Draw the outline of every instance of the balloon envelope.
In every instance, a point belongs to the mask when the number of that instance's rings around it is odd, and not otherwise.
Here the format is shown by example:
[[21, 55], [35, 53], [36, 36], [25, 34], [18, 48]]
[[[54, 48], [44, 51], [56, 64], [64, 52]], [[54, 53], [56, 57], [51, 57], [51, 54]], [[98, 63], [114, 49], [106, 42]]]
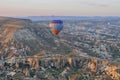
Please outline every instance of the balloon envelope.
[[54, 20], [50, 22], [50, 27], [53, 34], [55, 35], [59, 34], [59, 33], [63, 28], [63, 21], [59, 20]]

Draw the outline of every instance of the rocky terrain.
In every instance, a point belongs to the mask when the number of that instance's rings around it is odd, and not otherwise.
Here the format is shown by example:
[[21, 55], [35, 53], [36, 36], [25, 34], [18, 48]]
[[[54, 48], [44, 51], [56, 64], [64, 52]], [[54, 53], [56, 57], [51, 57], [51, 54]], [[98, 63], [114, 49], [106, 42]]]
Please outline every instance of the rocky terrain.
[[[60, 43], [59, 42], [57, 37], [54, 37], [54, 35], [52, 35], [49, 29], [50, 28], [45, 26], [45, 27], [44, 29], [44, 24], [42, 25], [38, 25], [31, 22], [30, 20], [24, 19], [23, 20], [10, 18], [11, 19], [7, 18], [1, 18], [1, 20], [0, 18], [1, 22], [0, 31], [1, 31], [0, 38], [0, 45], [1, 43], [0, 51], [1, 57], [2, 57], [6, 58], [11, 56], [13, 55], [20, 56], [20, 55], [27, 56], [33, 55], [38, 53], [42, 50], [44, 50], [49, 51], [50, 54], [50, 49], [52, 51], [51, 49], [56, 50], [53, 48], [57, 48], [56, 47], [63, 52], [68, 49], [69, 52], [71, 49], [65, 45]], [[65, 47], [66, 49], [63, 48]], [[2, 55], [3, 54], [5, 55]]]
[[24, 19], [10, 18], [0, 17], [0, 80], [35, 80], [33, 79], [40, 80], [120, 80], [120, 33], [119, 35], [120, 29], [120, 20], [114, 21], [90, 21], [86, 20], [78, 21], [64, 21], [64, 28], [58, 36], [53, 35], [50, 30], [49, 27], [49, 21], [38, 21], [34, 22], [28, 19]]

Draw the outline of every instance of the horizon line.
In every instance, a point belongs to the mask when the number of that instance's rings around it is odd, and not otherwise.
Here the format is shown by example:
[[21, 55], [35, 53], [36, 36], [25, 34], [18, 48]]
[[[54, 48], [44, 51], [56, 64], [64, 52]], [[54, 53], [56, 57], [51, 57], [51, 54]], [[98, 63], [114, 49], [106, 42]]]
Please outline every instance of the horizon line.
[[0, 16], [1, 17], [39, 17], [37, 16], [44, 17], [120, 17], [120, 14], [119, 16], [117, 15], [112, 16], [114, 15], [109, 16], [111, 15], [107, 16], [99, 16], [101, 15], [95, 16], [91, 16], [85, 15], [87, 16], [83, 15], [85, 16], [81, 15], [78, 16], [74, 15], [68, 15], [70, 16], [64, 15], [50, 15], [52, 16], [48, 15], [33, 15], [29, 16]]

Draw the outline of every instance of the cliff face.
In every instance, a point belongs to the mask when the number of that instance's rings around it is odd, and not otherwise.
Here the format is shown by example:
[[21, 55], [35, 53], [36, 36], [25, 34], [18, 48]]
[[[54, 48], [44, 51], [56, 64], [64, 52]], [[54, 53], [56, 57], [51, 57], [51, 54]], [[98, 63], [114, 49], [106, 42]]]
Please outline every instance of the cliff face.
[[117, 71], [118, 68], [116, 67], [118, 66], [110, 65], [106, 67], [105, 70], [106, 74], [110, 76], [111, 78], [116, 80], [120, 80], [120, 75]]
[[[62, 55], [50, 56], [45, 56], [45, 54], [40, 53], [42, 54], [41, 57], [37, 58], [32, 57], [27, 59], [28, 60], [31, 67], [36, 69], [37, 70], [42, 69], [42, 71], [50, 73], [52, 72], [48, 70], [56, 69], [61, 71], [54, 75], [58, 76], [56, 77], [61, 77], [59, 76], [65, 77], [65, 74], [70, 80], [74, 80], [85, 79], [85, 75], [86, 77], [86, 79], [97, 80], [120, 80], [120, 73], [118, 73], [118, 66], [112, 64], [112, 63], [105, 60], [98, 60], [100, 59], [89, 57], [91, 58], [75, 55], [73, 56], [75, 57], [70, 57], [70, 55], [65, 55], [67, 56]], [[65, 80], [67, 79], [65, 78], [64, 78]]]

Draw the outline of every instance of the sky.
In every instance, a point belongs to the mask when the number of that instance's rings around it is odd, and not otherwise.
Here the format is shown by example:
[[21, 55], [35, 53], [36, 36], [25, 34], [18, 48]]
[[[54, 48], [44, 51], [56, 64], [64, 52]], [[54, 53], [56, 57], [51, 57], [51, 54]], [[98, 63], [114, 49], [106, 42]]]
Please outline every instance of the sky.
[[0, 0], [0, 16], [50, 16], [52, 15], [57, 16], [120, 16], [120, 0]]

